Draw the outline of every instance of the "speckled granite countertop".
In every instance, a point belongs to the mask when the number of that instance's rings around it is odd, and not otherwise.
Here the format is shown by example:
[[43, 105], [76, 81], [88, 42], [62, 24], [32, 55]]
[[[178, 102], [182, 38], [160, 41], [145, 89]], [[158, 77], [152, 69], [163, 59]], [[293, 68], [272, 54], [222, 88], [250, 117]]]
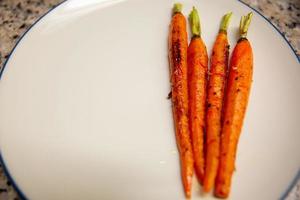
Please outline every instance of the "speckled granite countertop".
[[[10, 52], [17, 41], [24, 32], [44, 13], [62, 1], [63, 0], [0, 0], [0, 69], [1, 69]], [[242, 0], [246, 3], [258, 10], [272, 22], [283, 34], [291, 44], [296, 51], [299, 57], [300, 55], [300, 0]], [[19, 198], [12, 186], [4, 174], [0, 163], [0, 200], [17, 200]], [[298, 184], [292, 190], [287, 198], [289, 200], [300, 200], [300, 180], [298, 180]]]

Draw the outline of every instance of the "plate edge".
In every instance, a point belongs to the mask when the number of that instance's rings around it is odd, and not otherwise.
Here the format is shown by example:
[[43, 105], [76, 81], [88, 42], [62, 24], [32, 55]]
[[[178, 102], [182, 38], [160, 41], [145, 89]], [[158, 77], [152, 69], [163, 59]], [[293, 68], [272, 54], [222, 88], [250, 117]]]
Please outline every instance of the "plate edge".
[[[64, 0], [58, 4], [54, 7], [50, 9], [36, 20], [22, 35], [18, 40], [15, 45], [10, 52], [8, 57], [4, 63], [2, 68], [0, 71], [0, 80], [1, 80], [3, 73], [8, 62], [11, 56], [14, 52], [18, 45], [26, 34], [43, 18], [48, 14], [64, 3], [68, 1], [69, 0]], [[29, 200], [26, 196], [24, 192], [20, 189], [12, 177], [5, 163], [0, 149], [0, 162], [2, 166], [4, 173], [7, 177], [7, 178], [11, 183], [13, 187], [19, 196], [20, 200]], [[236, 0], [239, 2], [252, 10], [259, 15], [269, 23], [283, 38], [293, 52], [296, 57], [298, 61], [299, 64], [300, 62], [300, 56], [297, 55], [296, 51], [287, 39], [275, 25], [267, 18], [263, 15], [257, 10], [246, 3], [241, 1], [242, 0]], [[287, 189], [279, 199], [283, 200], [287, 197], [289, 193], [300, 178], [300, 168], [297, 174]]]
[[[52, 8], [51, 8], [37, 19], [21, 36], [16, 43], [9, 54], [8, 58], [6, 60], [3, 65], [3, 66], [0, 71], [0, 82], [5, 68], [11, 56], [14, 52], [18, 45], [27, 33], [43, 18], [48, 14], [64, 3], [68, 1], [69, 0], [64, 0]], [[11, 183], [16, 192], [21, 200], [29, 200], [21, 189], [14, 180], [5, 163], [2, 155], [1, 148], [0, 150], [0, 163], [3, 169], [3, 171], [7, 178]]]
[[[288, 40], [280, 30], [266, 17], [259, 11], [241, 0], [236, 0], [239, 2], [252, 10], [259, 15], [273, 27], [280, 35], [285, 41], [293, 52], [296, 57], [296, 58], [298, 61], [299, 64], [300, 62], [300, 55], [298, 56], [295, 49], [294, 48]], [[0, 74], [0, 78], [1, 80], [1, 76]]]

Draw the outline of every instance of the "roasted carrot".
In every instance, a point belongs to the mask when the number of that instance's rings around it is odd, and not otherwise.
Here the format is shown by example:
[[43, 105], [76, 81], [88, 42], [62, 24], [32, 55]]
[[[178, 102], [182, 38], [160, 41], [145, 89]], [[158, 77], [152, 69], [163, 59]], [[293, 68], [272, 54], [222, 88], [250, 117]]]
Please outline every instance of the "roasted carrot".
[[170, 25], [169, 40], [169, 57], [171, 76], [171, 87], [172, 92], [171, 94], [173, 109], [173, 116], [175, 124], [176, 138], [180, 156], [181, 164], [181, 172], [183, 184], [185, 192], [187, 198], [190, 198], [191, 194], [192, 179], [194, 168], [193, 154], [191, 141], [189, 128], [188, 109], [188, 84], [187, 79], [188, 75], [187, 60], [187, 50], [188, 44], [187, 39], [186, 24], [186, 20], [184, 16], [181, 12], [182, 6], [181, 4], [175, 4], [174, 7], [172, 20]]
[[190, 43], [188, 49], [188, 62], [189, 102], [189, 111], [190, 127], [192, 138], [193, 151], [195, 163], [195, 169], [197, 177], [200, 183], [202, 183], [204, 175], [204, 144], [205, 122], [206, 89], [207, 79], [208, 63], [208, 59], [206, 47], [201, 37], [200, 19], [197, 11], [194, 6], [189, 16], [189, 19], [193, 35]]
[[205, 140], [206, 147], [205, 174], [203, 186], [203, 190], [208, 193], [212, 188], [214, 186], [218, 168], [220, 147], [221, 122], [221, 118], [226, 75], [228, 64], [229, 46], [227, 36], [227, 29], [232, 13], [229, 13], [223, 16], [219, 31], [213, 47], [211, 58], [211, 63], [209, 77], [207, 97], [206, 124], [206, 142]]
[[241, 131], [244, 118], [249, 96], [251, 86], [253, 69], [253, 55], [250, 43], [246, 37], [249, 25], [252, 17], [252, 13], [249, 14], [241, 18], [240, 29], [240, 34], [241, 36], [236, 45], [232, 54], [230, 65], [229, 72], [225, 94], [224, 111], [223, 124], [221, 138], [221, 150], [219, 167], [218, 172], [215, 189], [215, 196], [222, 198], [229, 197], [232, 175], [235, 168], [235, 161], [238, 142]]

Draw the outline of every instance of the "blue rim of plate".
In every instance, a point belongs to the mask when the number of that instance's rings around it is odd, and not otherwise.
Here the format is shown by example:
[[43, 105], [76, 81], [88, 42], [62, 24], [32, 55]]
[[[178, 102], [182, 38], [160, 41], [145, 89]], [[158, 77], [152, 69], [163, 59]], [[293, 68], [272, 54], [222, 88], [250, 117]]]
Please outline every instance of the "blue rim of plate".
[[[43, 18], [48, 14], [64, 3], [68, 1], [69, 0], [64, 0], [57, 5], [49, 10], [34, 22], [23, 34], [16, 43], [5, 62], [0, 72], [0, 81], [2, 76], [2, 75], [7, 64], [11, 56], [18, 45], [26, 34]], [[5, 163], [0, 149], [0, 163], [6, 176], [7, 176], [8, 181], [11, 182], [12, 185], [21, 200], [29, 200], [25, 195], [17, 184], [12, 177]], [[296, 51], [292, 46], [290, 43], [277, 27], [269, 21], [270, 20], [263, 15], [259, 12], [259, 11], [245, 3], [240, 0], [236, 0], [246, 6], [262, 17], [283, 37], [285, 41], [289, 46], [291, 50], [292, 50], [298, 61], [300, 64], [300, 56], [297, 55]], [[287, 189], [279, 199], [284, 200], [293, 188], [293, 187], [297, 182], [299, 178], [300, 180], [300, 169], [295, 177], [291, 182]]]

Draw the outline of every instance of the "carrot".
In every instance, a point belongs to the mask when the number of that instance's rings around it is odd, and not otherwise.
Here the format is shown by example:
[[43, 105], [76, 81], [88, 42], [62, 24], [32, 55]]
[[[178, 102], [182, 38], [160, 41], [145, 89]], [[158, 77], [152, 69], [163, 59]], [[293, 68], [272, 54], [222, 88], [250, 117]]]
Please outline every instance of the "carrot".
[[172, 91], [171, 95], [173, 107], [173, 119], [174, 117], [177, 145], [179, 150], [181, 163], [181, 172], [183, 184], [185, 192], [187, 198], [190, 198], [191, 195], [192, 179], [194, 168], [194, 164], [191, 140], [190, 135], [189, 129], [188, 110], [188, 88], [187, 75], [188, 77], [187, 68], [187, 49], [188, 45], [187, 38], [186, 25], [186, 21], [184, 16], [181, 12], [182, 6], [181, 4], [175, 4], [174, 7], [172, 20], [170, 25], [169, 40], [169, 58], [171, 75], [171, 79]]
[[241, 36], [234, 49], [231, 59], [229, 72], [224, 105], [224, 113], [221, 140], [221, 150], [220, 161], [217, 178], [215, 189], [215, 196], [222, 198], [229, 197], [232, 175], [235, 168], [235, 161], [238, 142], [241, 131], [249, 96], [251, 86], [253, 69], [253, 58], [252, 49], [250, 43], [246, 37], [249, 25], [252, 17], [252, 13], [247, 14], [249, 15], [241, 17], [240, 30]]
[[206, 89], [207, 79], [208, 63], [208, 59], [206, 47], [201, 37], [200, 19], [197, 11], [194, 6], [190, 14], [189, 18], [193, 35], [190, 43], [188, 49], [188, 65], [189, 93], [189, 111], [190, 127], [192, 138], [193, 151], [194, 155], [195, 163], [195, 169], [197, 177], [200, 183], [202, 183], [204, 174], [204, 139], [205, 123]]
[[205, 140], [206, 148], [205, 173], [203, 189], [206, 193], [210, 191], [214, 185], [217, 173], [219, 160], [220, 145], [221, 123], [221, 118], [223, 102], [226, 75], [228, 64], [229, 46], [227, 36], [227, 29], [232, 13], [229, 13], [223, 16], [218, 35], [214, 44], [211, 59], [210, 75], [209, 79], [207, 97], [206, 125], [206, 142]]

